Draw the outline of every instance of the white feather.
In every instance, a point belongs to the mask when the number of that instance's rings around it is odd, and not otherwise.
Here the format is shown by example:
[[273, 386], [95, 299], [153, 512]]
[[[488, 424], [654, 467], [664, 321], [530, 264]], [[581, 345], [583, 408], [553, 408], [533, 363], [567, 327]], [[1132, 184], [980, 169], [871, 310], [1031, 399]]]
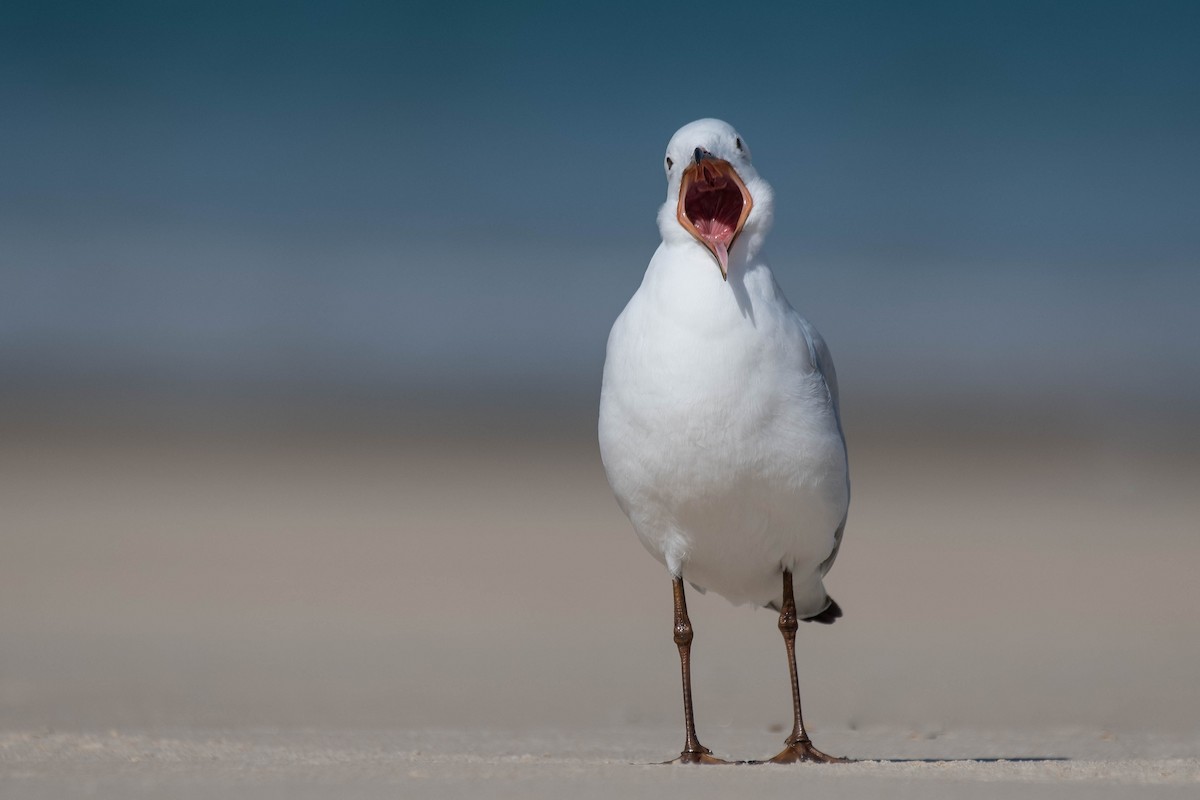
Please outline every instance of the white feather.
[[[608, 480], [643, 544], [673, 574], [736, 603], [777, 604], [781, 599], [781, 571], [792, 569], [799, 617], [819, 614], [829, 602], [822, 580], [831, 562], [849, 503], [848, 467], [837, 405], [836, 381], [829, 352], [814, 328], [791, 307], [775, 280], [760, 249], [772, 217], [772, 191], [753, 169], [744, 143], [730, 126], [717, 120], [700, 120], [681, 129], [669, 143], [668, 197], [658, 217], [663, 240], [649, 264], [643, 282], [613, 326], [608, 343], [600, 407], [599, 442]], [[713, 256], [675, 220], [681, 171], [697, 146], [731, 162], [746, 185], [755, 205], [730, 254], [728, 281], [723, 280]]]

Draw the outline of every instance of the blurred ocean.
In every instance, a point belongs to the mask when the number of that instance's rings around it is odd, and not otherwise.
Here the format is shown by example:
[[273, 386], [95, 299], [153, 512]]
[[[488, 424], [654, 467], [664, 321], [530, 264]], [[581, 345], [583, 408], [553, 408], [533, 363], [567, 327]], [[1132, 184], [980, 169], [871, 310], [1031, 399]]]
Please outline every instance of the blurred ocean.
[[674, 128], [698, 116], [720, 116], [740, 127], [779, 200], [768, 251], [783, 289], [829, 339], [852, 407], [927, 406], [948, 411], [1007, 408], [1122, 425], [1196, 411], [1200, 390], [1200, 110], [1197, 5], [1189, 3], [853, 3], [731, 13], [726, 4], [692, 4], [686, 14], [618, 4], [572, 6], [288, 3], [267, 4], [41, 3], [5, 7], [0, 39], [0, 392], [6, 398], [204, 399], [358, 397], [397, 402], [586, 406], [595, 400], [607, 329], [633, 291], [658, 240], [653, 217], [663, 194], [660, 154]]

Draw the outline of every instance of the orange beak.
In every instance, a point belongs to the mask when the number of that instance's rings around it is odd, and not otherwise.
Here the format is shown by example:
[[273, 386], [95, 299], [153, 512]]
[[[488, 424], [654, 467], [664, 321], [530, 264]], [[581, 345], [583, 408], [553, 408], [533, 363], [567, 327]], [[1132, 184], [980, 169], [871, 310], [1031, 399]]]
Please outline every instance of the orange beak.
[[753, 206], [753, 201], [743, 181], [729, 162], [712, 156], [701, 148], [696, 148], [693, 163], [686, 168], [681, 179], [677, 216], [679, 223], [712, 253], [721, 271], [723, 279], [727, 280], [729, 251], [744, 226]]

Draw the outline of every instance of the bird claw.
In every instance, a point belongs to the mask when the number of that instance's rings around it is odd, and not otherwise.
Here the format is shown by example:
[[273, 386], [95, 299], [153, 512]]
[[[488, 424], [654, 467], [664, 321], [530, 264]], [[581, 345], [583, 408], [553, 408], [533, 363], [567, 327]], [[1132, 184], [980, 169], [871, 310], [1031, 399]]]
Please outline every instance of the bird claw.
[[712, 755], [710, 749], [702, 747], [698, 750], [690, 751], [682, 751], [679, 758], [663, 763], [666, 764], [695, 764], [718, 765], [735, 763], [721, 759]]
[[786, 764], [806, 762], [815, 763], [852, 763], [852, 759], [841, 757], [830, 756], [815, 748], [808, 739], [795, 742], [788, 742], [784, 750], [772, 758], [766, 761], [750, 762], [757, 764], [771, 763], [778, 764]]

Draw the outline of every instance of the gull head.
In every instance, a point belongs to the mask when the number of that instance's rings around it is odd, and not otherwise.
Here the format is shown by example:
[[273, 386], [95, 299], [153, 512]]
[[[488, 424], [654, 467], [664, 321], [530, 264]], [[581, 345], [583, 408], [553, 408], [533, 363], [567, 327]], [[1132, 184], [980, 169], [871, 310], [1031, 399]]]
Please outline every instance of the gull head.
[[664, 162], [668, 185], [667, 199], [657, 216], [664, 243], [699, 244], [711, 254], [724, 279], [728, 278], [731, 255], [737, 245], [737, 258], [743, 261], [756, 254], [770, 225], [773, 207], [772, 189], [754, 170], [747, 143], [729, 123], [714, 119], [701, 119], [685, 125], [676, 132], [668, 144]]

